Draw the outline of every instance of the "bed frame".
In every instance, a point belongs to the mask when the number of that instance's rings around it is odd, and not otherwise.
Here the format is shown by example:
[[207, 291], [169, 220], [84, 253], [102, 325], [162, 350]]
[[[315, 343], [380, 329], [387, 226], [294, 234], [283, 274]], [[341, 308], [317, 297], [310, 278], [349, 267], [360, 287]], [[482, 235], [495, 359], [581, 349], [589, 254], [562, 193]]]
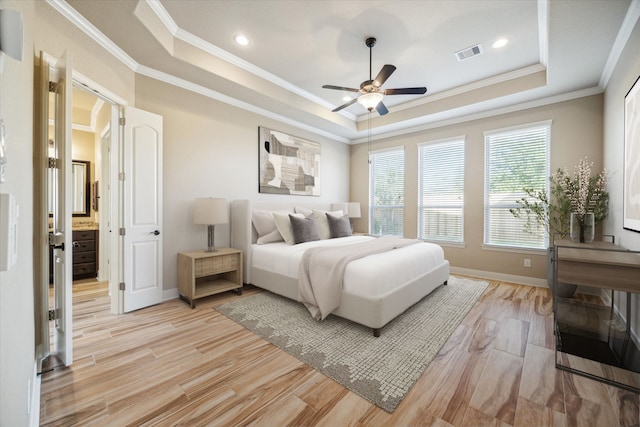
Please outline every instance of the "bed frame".
[[[374, 336], [378, 337], [383, 326], [420, 300], [439, 286], [447, 283], [449, 276], [449, 261], [445, 261], [427, 273], [408, 282], [391, 291], [379, 295], [367, 296], [357, 295], [344, 291], [342, 297], [341, 304], [332, 314], [358, 323], [373, 329]], [[231, 205], [231, 247], [243, 250], [243, 277], [245, 282], [297, 301], [298, 297], [298, 280], [260, 269], [252, 266], [252, 244], [256, 242], [257, 235], [251, 221], [252, 208], [274, 210], [293, 208], [293, 203], [253, 203], [248, 200], [232, 200]], [[330, 206], [321, 204], [311, 205], [307, 203], [295, 205], [311, 209], [330, 210]]]

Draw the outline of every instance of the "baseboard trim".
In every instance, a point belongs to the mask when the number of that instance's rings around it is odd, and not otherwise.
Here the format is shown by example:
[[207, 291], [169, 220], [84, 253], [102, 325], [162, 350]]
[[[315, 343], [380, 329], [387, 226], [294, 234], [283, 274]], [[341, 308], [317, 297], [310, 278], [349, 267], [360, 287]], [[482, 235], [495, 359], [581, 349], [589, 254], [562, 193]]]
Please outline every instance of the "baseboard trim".
[[163, 302], [179, 298], [179, 293], [177, 288], [171, 288], [173, 289], [163, 290], [163, 294], [162, 299], [163, 297]]
[[37, 362], [34, 362], [33, 376], [31, 382], [32, 386], [30, 392], [31, 392], [30, 396], [29, 415], [30, 413], [29, 422], [30, 427], [39, 427], [40, 416], [39, 412], [40, 408], [41, 376], [37, 372]]
[[547, 280], [524, 276], [504, 274], [487, 271], [456, 267], [450, 267], [450, 272], [454, 274], [468, 275], [491, 280], [496, 280], [525, 285], [548, 288]]

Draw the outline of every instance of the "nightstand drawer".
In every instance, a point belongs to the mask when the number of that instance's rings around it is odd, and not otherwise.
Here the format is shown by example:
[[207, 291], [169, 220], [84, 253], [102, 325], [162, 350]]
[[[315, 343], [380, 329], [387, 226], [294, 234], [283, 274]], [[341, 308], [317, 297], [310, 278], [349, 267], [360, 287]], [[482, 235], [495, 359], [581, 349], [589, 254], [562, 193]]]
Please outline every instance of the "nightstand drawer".
[[232, 270], [238, 268], [238, 256], [236, 255], [226, 255], [222, 257], [222, 267], [224, 271]]
[[195, 273], [196, 277], [200, 277], [217, 273], [223, 270], [222, 266], [223, 264], [221, 257], [217, 257], [213, 258], [209, 258], [199, 259], [195, 261]]

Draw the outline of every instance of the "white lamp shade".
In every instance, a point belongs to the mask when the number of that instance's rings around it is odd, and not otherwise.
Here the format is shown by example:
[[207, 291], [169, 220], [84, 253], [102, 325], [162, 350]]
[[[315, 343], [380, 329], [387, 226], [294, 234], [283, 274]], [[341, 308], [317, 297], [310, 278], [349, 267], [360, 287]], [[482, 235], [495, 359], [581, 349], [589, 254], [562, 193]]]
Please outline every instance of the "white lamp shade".
[[332, 203], [331, 206], [332, 211], [342, 211], [344, 215], [345, 213], [346, 215], [348, 207], [347, 203]]
[[369, 111], [373, 110], [383, 98], [383, 94], [376, 92], [368, 93], [362, 95], [358, 98], [358, 102], [365, 107]]
[[195, 198], [194, 215], [194, 224], [215, 225], [228, 223], [228, 213], [226, 201], [224, 198]]
[[347, 205], [347, 212], [349, 216], [349, 218], [360, 218], [361, 216], [360, 202], [348, 202]]

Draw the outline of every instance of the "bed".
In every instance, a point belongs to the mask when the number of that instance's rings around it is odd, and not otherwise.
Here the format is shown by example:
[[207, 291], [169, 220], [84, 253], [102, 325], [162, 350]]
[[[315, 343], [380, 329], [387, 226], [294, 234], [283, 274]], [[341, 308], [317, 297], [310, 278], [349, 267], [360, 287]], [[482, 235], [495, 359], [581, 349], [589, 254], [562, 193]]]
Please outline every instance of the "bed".
[[[381, 328], [439, 286], [447, 283], [449, 276], [449, 264], [439, 246], [431, 243], [421, 242], [387, 252], [372, 255], [350, 262], [345, 269], [340, 304], [332, 314], [372, 328], [374, 336], [379, 336]], [[298, 279], [300, 261], [307, 249], [323, 246], [337, 246], [367, 242], [376, 238], [369, 236], [356, 236], [332, 238], [295, 244], [290, 244], [281, 241], [258, 244], [259, 235], [252, 220], [257, 212], [268, 215], [272, 212], [284, 213], [304, 209], [319, 211], [331, 211], [331, 206], [322, 204], [299, 206], [286, 205], [279, 203], [253, 203], [248, 200], [232, 200], [231, 205], [231, 246], [243, 251], [243, 274], [244, 282], [294, 300], [299, 300]]]

